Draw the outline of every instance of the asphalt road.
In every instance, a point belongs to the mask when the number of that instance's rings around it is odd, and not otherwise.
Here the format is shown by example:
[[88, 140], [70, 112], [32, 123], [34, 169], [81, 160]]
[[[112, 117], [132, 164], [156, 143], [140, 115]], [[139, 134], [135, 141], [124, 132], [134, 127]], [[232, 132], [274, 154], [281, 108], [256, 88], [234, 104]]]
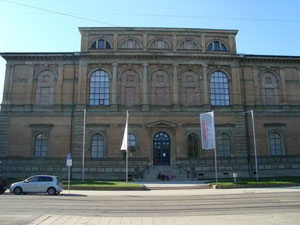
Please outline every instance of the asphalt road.
[[148, 195], [143, 195], [136, 192], [124, 192], [124, 195], [101, 195], [69, 194], [65, 193], [58, 196], [49, 196], [45, 194], [30, 194], [17, 196], [11, 194], [7, 194], [0, 196], [1, 209], [0, 216], [0, 224], [27, 224], [42, 215], [67, 215], [91, 217], [131, 217], [135, 216], [144, 217], [164, 217], [230, 215], [259, 215], [293, 213], [299, 213], [299, 225], [300, 223], [300, 191], [260, 193], [247, 193], [197, 195], [195, 191], [188, 195], [168, 195], [164, 196]]

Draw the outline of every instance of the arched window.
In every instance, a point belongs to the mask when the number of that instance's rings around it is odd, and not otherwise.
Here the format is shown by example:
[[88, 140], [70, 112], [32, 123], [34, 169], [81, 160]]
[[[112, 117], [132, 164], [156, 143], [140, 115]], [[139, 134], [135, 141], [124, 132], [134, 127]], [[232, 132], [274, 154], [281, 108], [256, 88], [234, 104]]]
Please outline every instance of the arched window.
[[155, 71], [152, 75], [151, 84], [152, 104], [155, 105], [169, 105], [171, 104], [170, 97], [170, 80], [169, 76], [166, 72], [162, 70], [157, 70], [159, 71]]
[[217, 155], [220, 156], [230, 156], [230, 139], [229, 135], [225, 134], [227, 133], [223, 133], [219, 135], [217, 141]]
[[179, 50], [201, 50], [201, 48], [199, 44], [194, 40], [189, 38], [185, 39], [179, 42], [178, 47]]
[[188, 152], [188, 157], [191, 158], [197, 158], [199, 154], [199, 137], [198, 135], [193, 133], [188, 136], [187, 144]]
[[56, 81], [55, 83], [55, 77], [54, 73], [50, 70], [43, 70], [37, 75], [36, 80], [35, 102], [36, 104], [45, 105], [49, 105], [54, 103], [54, 94]]
[[129, 158], [135, 158], [136, 156], [136, 137], [132, 134], [129, 133], [128, 136], [128, 142], [129, 154]]
[[125, 71], [124, 71], [121, 76], [120, 83], [120, 104], [130, 106], [139, 104], [140, 98], [140, 78], [138, 74], [135, 70], [130, 69]]
[[171, 49], [171, 45], [168, 42], [168, 41], [162, 38], [158, 38], [154, 40], [150, 43], [149, 48], [152, 49]]
[[226, 44], [224, 44], [220, 41], [213, 41], [209, 43], [207, 47], [207, 51], [227, 51], [227, 49], [225, 45]]
[[91, 146], [92, 158], [103, 158], [104, 156], [104, 139], [102, 135], [100, 134], [96, 134], [92, 136], [91, 142]]
[[142, 45], [138, 40], [131, 38], [129, 38], [125, 40], [121, 42], [121, 43], [119, 48], [122, 49], [142, 49]]
[[211, 105], [229, 105], [229, 88], [228, 79], [225, 73], [224, 73], [220, 71], [215, 71], [217, 72], [212, 73], [210, 77], [210, 87], [211, 101]]
[[37, 157], [46, 157], [47, 155], [47, 149], [48, 141], [46, 136], [42, 133], [41, 133], [37, 135], [36, 135], [35, 139], [34, 150], [34, 156]]
[[282, 145], [281, 137], [279, 133], [274, 131], [274, 133], [273, 131], [269, 137], [270, 149], [271, 156], [272, 155], [282, 155], [283, 152]]
[[90, 85], [89, 104], [92, 105], [109, 105], [109, 84], [110, 86], [109, 80], [109, 76], [106, 71], [100, 70], [94, 71], [90, 78]]
[[263, 103], [266, 105], [278, 105], [279, 103], [279, 90], [277, 80], [275, 75], [271, 73], [266, 73], [261, 76], [261, 79], [262, 91]]
[[193, 71], [187, 71], [182, 74], [182, 80], [181, 84], [182, 88], [181, 87], [182, 97], [182, 104], [185, 106], [196, 105], [200, 105], [200, 87], [199, 76]]
[[99, 40], [94, 41], [91, 46], [91, 49], [111, 49], [111, 45], [107, 40], [101, 39], [97, 39]]

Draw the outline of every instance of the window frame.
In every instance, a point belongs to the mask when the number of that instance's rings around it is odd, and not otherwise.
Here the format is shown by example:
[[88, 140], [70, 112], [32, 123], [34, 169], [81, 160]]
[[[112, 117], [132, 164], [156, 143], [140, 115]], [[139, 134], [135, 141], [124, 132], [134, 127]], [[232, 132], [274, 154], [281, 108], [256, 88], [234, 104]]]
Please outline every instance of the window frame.
[[[96, 50], [112, 50], [113, 48], [113, 46], [111, 42], [104, 38], [99, 38], [94, 40], [93, 40], [90, 45], [89, 48], [89, 49]], [[100, 41], [102, 42], [103, 40], [103, 47], [99, 47], [99, 43]], [[92, 46], [95, 45], [95, 47]]]
[[[200, 138], [198, 134], [196, 133], [190, 133], [189, 135], [188, 133], [187, 140], [187, 157], [190, 158], [199, 158], [200, 156]], [[190, 137], [192, 137], [193, 144], [193, 148], [191, 152], [189, 148], [190, 147], [189, 144], [190, 143], [189, 140]], [[195, 141], [197, 141], [197, 148], [195, 151]]]
[[[40, 158], [44, 158], [47, 157], [48, 147], [48, 140], [47, 135], [41, 132], [37, 134], [36, 133], [34, 140], [34, 157]], [[37, 147], [41, 148], [39, 149], [41, 150], [37, 150]], [[42, 138], [39, 138], [40, 137]], [[40, 154], [37, 154], [38, 153]]]
[[[100, 69], [93, 72], [92, 72], [89, 78], [89, 105], [96, 106], [106, 106], [110, 105], [110, 78], [109, 74], [104, 70]], [[100, 97], [103, 96], [103, 98]]]
[[[101, 133], [97, 132], [99, 133], [94, 133], [91, 137], [90, 142], [90, 146], [91, 158], [96, 159], [101, 159], [105, 157], [105, 140], [104, 136]], [[94, 141], [98, 142], [96, 144], [96, 148], [97, 147], [96, 151], [93, 151], [93, 141]], [[100, 138], [100, 140], [93, 140], [95, 136], [96, 137], [99, 136]], [[102, 147], [102, 152], [101, 149], [99, 150], [98, 146]], [[102, 142], [102, 145], [99, 145], [98, 141], [99, 142]], [[93, 152], [97, 153], [94, 156]]]
[[[216, 141], [217, 156], [220, 157], [230, 157], [231, 155], [231, 137], [228, 133], [224, 132], [219, 132]], [[221, 151], [225, 154], [219, 154], [221, 153], [220, 150], [220, 146], [224, 146], [229, 148], [227, 149], [225, 149], [224, 152], [223, 151], [223, 150]], [[228, 139], [221, 139], [222, 141], [222, 145], [220, 145], [219, 141], [221, 136], [225, 136], [229, 138]], [[226, 140], [228, 141], [228, 145], [225, 146], [224, 144], [224, 140], [226, 141]]]
[[[218, 40], [213, 40], [209, 42], [206, 47], [206, 51], [215, 52], [228, 52], [229, 50], [228, 46], [222, 41]], [[218, 48], [215, 46], [219, 46]]]
[[[230, 90], [229, 79], [226, 73], [225, 73], [222, 71], [218, 70], [213, 72], [210, 74], [209, 82], [210, 88], [210, 102], [212, 106], [230, 106]], [[220, 77], [221, 74], [224, 77]], [[221, 79], [222, 79], [222, 81], [218, 81]], [[214, 79], [213, 83], [212, 80], [212, 79]], [[226, 79], [226, 81], [223, 80]], [[216, 102], [219, 101], [219, 103]], [[214, 95], [214, 99], [213, 97]]]

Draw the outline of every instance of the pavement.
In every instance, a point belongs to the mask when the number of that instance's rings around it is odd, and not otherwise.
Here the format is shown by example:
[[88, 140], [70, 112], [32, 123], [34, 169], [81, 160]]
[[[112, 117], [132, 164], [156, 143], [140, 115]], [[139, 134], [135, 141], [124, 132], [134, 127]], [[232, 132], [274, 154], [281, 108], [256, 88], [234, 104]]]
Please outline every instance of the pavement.
[[[46, 214], [39, 217], [28, 225], [111, 225], [198, 225], [203, 224], [207, 225], [212, 224], [216, 225], [231, 224], [241, 225], [260, 224], [264, 225], [277, 224], [287, 224], [291, 225], [296, 224], [300, 224], [300, 214], [292, 212], [290, 213], [256, 214], [230, 215], [194, 216], [156, 217], [141, 217], [137, 216], [127, 217], [93, 217], [81, 216], [59, 215]], [[143, 184], [150, 188], [160, 187], [160, 190], [140, 191], [100, 191], [78, 190], [65, 190], [60, 194], [65, 195], [107, 196], [167, 196], [220, 195], [228, 194], [232, 195], [236, 194], [259, 193], [297, 192], [300, 194], [300, 187], [285, 187], [263, 188], [228, 189], [208, 189], [198, 188], [204, 183], [196, 182], [143, 182]], [[186, 187], [194, 187], [193, 189]]]

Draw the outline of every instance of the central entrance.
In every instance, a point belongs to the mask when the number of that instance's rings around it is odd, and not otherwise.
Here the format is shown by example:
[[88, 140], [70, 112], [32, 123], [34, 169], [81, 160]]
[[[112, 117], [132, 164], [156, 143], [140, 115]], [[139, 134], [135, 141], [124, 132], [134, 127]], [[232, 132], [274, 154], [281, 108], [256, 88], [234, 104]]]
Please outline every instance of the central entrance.
[[168, 134], [164, 132], [159, 132], [155, 134], [153, 140], [153, 161], [154, 165], [170, 165], [170, 138]]

